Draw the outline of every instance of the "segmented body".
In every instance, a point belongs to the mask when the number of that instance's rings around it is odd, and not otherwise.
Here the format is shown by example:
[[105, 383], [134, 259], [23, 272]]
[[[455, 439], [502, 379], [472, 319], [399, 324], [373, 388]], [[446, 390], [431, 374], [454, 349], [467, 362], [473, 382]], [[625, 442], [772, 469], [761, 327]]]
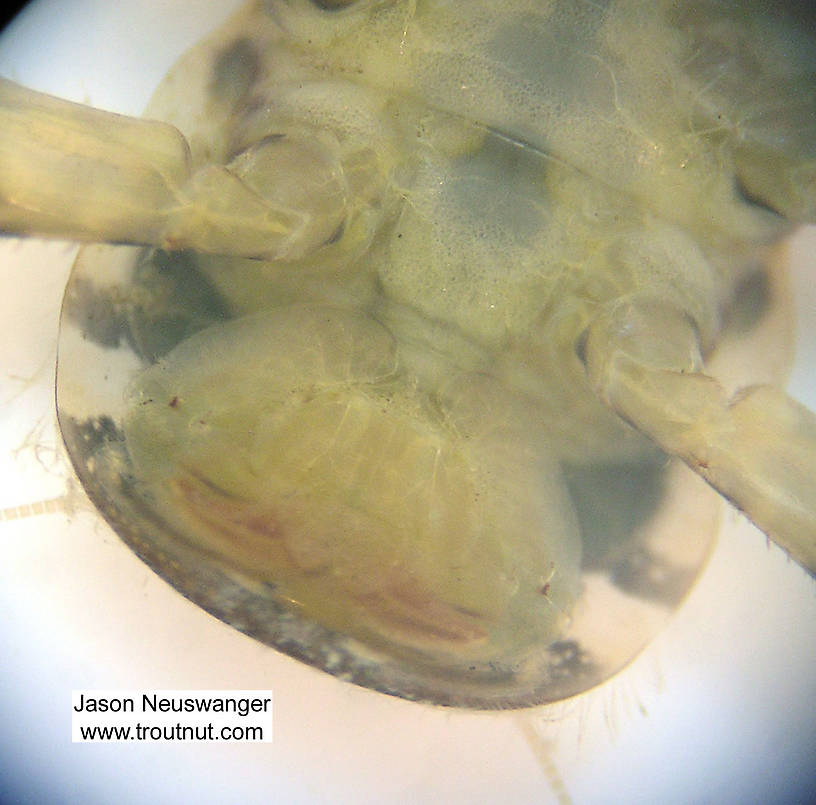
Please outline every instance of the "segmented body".
[[[813, 55], [805, 33], [794, 57], [776, 52], [778, 18], [754, 9], [729, 13], [719, 4], [551, 3], [357, 2], [337, 11], [296, 0], [253, 5], [182, 60], [158, 92], [147, 113], [176, 124], [190, 141], [194, 164], [225, 163], [257, 192], [296, 213], [289, 247], [273, 262], [157, 252], [142, 254], [125, 280], [100, 291], [99, 277], [116, 257], [93, 248], [80, 259], [67, 296], [66, 321], [100, 341], [128, 343], [149, 367], [129, 379], [126, 405], [75, 404], [70, 366], [61, 371], [61, 421], [79, 471], [98, 503], [141, 553], [186, 593], [229, 621], [327, 670], [399, 695], [481, 706], [520, 704], [572, 695], [616, 671], [643, 644], [642, 629], [681, 599], [706, 551], [682, 529], [658, 552], [652, 523], [666, 489], [663, 454], [601, 403], [586, 376], [583, 336], [599, 312], [622, 303], [680, 310], [697, 332], [703, 357], [714, 351], [747, 286], [757, 321], [769, 287], [756, 278], [756, 254], [813, 211], [799, 173], [810, 155]], [[638, 634], [602, 640], [593, 611], [617, 596], [639, 612]], [[102, 297], [115, 300], [101, 323], [95, 306]], [[708, 509], [702, 508], [700, 531], [710, 529]], [[690, 371], [699, 368], [702, 356], [688, 355]]]

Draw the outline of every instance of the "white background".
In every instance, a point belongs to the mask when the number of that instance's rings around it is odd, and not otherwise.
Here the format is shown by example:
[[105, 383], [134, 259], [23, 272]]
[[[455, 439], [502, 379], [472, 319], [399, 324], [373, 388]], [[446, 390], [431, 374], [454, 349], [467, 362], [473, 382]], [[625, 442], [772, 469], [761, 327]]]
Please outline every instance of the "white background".
[[[625, 673], [593, 693], [557, 707], [520, 714], [463, 714], [407, 703], [346, 685], [253, 642], [195, 608], [142, 565], [75, 494], [75, 511], [0, 523], [0, 802], [367, 802], [409, 799], [416, 801], [540, 802], [554, 800], [553, 767], [576, 802], [786, 801], [809, 790], [816, 766], [816, 596], [813, 583], [741, 519], [731, 514], [707, 571], [666, 632]], [[42, 1], [0, 41], [0, 72], [33, 87], [136, 114], [177, 53], [219, 22], [232, 4], [219, 0]], [[59, 303], [74, 250], [62, 243], [0, 242], [0, 509], [64, 494], [67, 474], [54, 432], [53, 374]], [[275, 742], [271, 745], [72, 745], [70, 729], [71, 689], [275, 689]], [[816, 409], [816, 302], [813, 275], [816, 236], [799, 242], [798, 307], [804, 326], [792, 389]]]

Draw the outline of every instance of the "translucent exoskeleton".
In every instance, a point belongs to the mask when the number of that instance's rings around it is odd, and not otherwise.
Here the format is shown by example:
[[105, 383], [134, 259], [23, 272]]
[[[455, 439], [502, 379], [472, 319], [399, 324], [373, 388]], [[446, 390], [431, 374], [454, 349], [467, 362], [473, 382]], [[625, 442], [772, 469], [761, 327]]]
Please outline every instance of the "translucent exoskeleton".
[[[808, 11], [771, 5], [526, 2], [291, 2], [254, 3], [180, 61], [159, 89], [146, 115], [173, 126], [118, 119], [3, 86], [3, 160], [15, 166], [0, 183], [6, 228], [153, 245], [149, 248], [90, 246], [77, 261], [64, 304], [58, 392], [61, 426], [78, 473], [98, 506], [135, 550], [184, 593], [230, 623], [336, 675], [404, 697], [479, 707], [517, 706], [563, 698], [595, 685], [628, 662], [686, 592], [706, 554], [715, 517], [701, 490], [662, 451], [678, 455], [745, 511], [799, 561], [813, 571], [816, 428], [811, 414], [769, 384], [731, 396], [732, 389], [776, 377], [762, 361], [715, 379], [716, 361], [733, 365], [732, 342], [780, 317], [780, 280], [760, 262], [771, 244], [814, 215], [814, 44]], [[99, 179], [78, 201], [68, 192], [92, 167]], [[67, 120], [81, 145], [70, 161], [61, 154]]]

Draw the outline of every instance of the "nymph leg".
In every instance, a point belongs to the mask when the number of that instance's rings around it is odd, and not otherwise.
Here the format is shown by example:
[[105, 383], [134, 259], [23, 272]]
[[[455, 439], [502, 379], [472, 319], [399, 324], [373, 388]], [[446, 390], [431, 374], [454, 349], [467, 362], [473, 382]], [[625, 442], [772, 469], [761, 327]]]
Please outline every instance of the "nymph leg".
[[763, 385], [748, 387], [729, 397], [717, 380], [705, 373], [694, 325], [682, 311], [657, 302], [631, 301], [618, 302], [595, 320], [589, 329], [583, 353], [589, 378], [602, 400], [666, 451], [679, 457], [750, 517], [752, 521], [811, 574], [816, 576], [816, 415], [778, 388]]

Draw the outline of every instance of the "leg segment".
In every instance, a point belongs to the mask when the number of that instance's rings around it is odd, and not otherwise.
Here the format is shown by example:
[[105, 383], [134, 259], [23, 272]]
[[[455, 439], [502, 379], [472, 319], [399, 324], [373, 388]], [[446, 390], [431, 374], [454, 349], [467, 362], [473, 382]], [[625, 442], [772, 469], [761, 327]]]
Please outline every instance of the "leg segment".
[[332, 239], [345, 223], [347, 187], [345, 171], [335, 154], [312, 134], [269, 137], [240, 152], [229, 164], [192, 165], [189, 146], [182, 133], [169, 124], [114, 114], [55, 98], [0, 79], [0, 231], [22, 234], [47, 235], [83, 241], [152, 245], [170, 249], [191, 248], [208, 253], [290, 260], [306, 256]]
[[748, 516], [810, 574], [816, 575], [816, 415], [774, 386], [754, 386], [742, 390], [729, 399], [719, 382], [704, 373], [695, 328], [683, 312], [659, 303], [625, 301], [616, 304], [592, 323], [586, 340], [585, 359], [589, 378], [602, 400], [668, 452], [677, 455]]

